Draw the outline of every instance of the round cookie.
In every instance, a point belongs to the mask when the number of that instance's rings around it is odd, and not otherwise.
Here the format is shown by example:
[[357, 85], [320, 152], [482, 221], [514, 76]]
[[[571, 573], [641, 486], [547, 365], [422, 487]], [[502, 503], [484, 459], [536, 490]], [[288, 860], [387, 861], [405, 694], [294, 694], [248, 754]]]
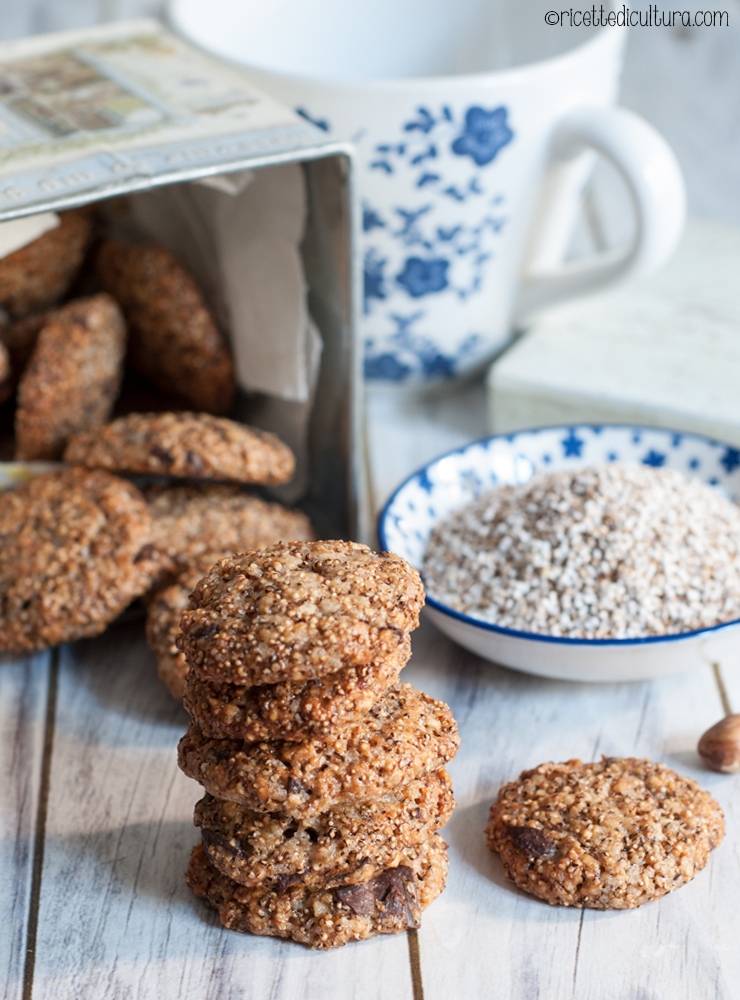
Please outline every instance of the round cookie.
[[314, 535], [309, 519], [300, 511], [288, 509], [276, 503], [269, 503], [244, 491], [242, 487], [217, 484], [154, 486], [144, 491], [153, 523], [153, 535], [158, 548], [182, 566], [202, 565], [204, 554], [214, 554], [206, 570], [221, 558], [233, 553], [261, 549], [282, 540], [310, 539]]
[[179, 646], [202, 675], [213, 680], [247, 685], [306, 680], [336, 671], [345, 666], [363, 665], [392, 655], [405, 644], [408, 631], [416, 627], [424, 598], [420, 574], [401, 558], [389, 553], [380, 554], [358, 543], [338, 541], [284, 543], [222, 561], [200, 582], [182, 619]]
[[292, 452], [276, 435], [206, 413], [165, 412], [161, 413], [132, 413], [117, 419], [96, 431], [78, 434], [71, 439], [64, 456], [65, 462], [117, 472], [168, 475], [180, 478], [216, 479], [247, 483], [276, 484], [287, 482], [294, 473], [294, 458]]
[[93, 219], [91, 210], [84, 208], [61, 212], [59, 225], [45, 233], [37, 239], [0, 260], [0, 304], [13, 317], [22, 317], [30, 313], [42, 310], [52, 305], [66, 293], [81, 265], [93, 231]]
[[183, 703], [191, 718], [206, 736], [237, 739], [249, 742], [280, 739], [300, 741], [327, 734], [362, 717], [398, 679], [398, 675], [410, 656], [410, 643], [409, 639], [395, 654], [375, 663], [346, 667], [332, 674], [307, 682], [285, 682], [278, 684], [247, 687], [239, 685], [218, 685], [201, 677], [192, 668], [186, 677]]
[[49, 312], [42, 312], [33, 314], [18, 320], [0, 325], [0, 341], [8, 352], [14, 384], [18, 382], [32, 354], [39, 335], [47, 320]]
[[246, 744], [237, 740], [208, 738], [193, 724], [178, 744], [179, 767], [217, 798], [231, 800], [258, 812], [281, 812], [298, 819], [307, 819], [343, 803], [355, 803], [392, 793], [396, 788], [422, 774], [437, 771], [453, 758], [459, 746], [457, 727], [448, 706], [413, 688], [410, 684], [403, 683], [387, 692], [362, 718], [320, 738], [295, 743], [283, 740]]
[[156, 550], [151, 543], [151, 520], [142, 497], [133, 485], [107, 473], [76, 468], [46, 473], [18, 489], [0, 494], [0, 650], [18, 652], [36, 650], [99, 633], [136, 597], [147, 590], [160, 565]]
[[420, 926], [421, 913], [444, 889], [448, 865], [446, 846], [441, 837], [436, 834], [417, 849], [405, 853], [402, 864], [358, 885], [344, 885], [329, 889], [307, 889], [298, 885], [281, 892], [270, 891], [260, 887], [246, 888], [225, 877], [211, 864], [201, 846], [194, 847], [185, 879], [192, 891], [219, 914], [220, 921], [225, 928], [247, 933], [292, 939], [316, 949], [328, 949], [384, 933], [396, 933]]
[[254, 812], [242, 806], [206, 795], [195, 807], [194, 823], [201, 828], [203, 846], [211, 861], [223, 874], [242, 885], [251, 886], [261, 885], [280, 892], [295, 884], [313, 888], [364, 882], [384, 870], [402, 864], [404, 852], [424, 842], [447, 822], [454, 807], [450, 778], [445, 770], [423, 776], [380, 798], [339, 806], [304, 821], [297, 820], [285, 814], [270, 814]]
[[119, 301], [124, 311], [131, 333], [130, 355], [133, 365], [163, 391], [177, 393], [194, 409], [222, 415], [230, 409], [236, 389], [233, 364], [229, 350], [193, 278], [164, 246], [150, 244], [132, 245], [108, 241], [100, 248], [96, 261], [96, 271], [102, 287]]
[[79, 431], [97, 428], [108, 420], [120, 387], [125, 349], [126, 331], [122, 314], [112, 298], [104, 293], [87, 299], [76, 300], [47, 315], [31, 357], [20, 379], [15, 423], [16, 457], [20, 460], [52, 460], [60, 457], [70, 436]]
[[523, 773], [518, 780], [504, 786], [491, 810], [487, 833], [489, 847], [501, 855], [506, 875], [521, 888], [551, 904], [602, 909], [629, 909], [659, 897], [691, 880], [707, 863], [710, 851], [720, 843], [724, 834], [723, 813], [713, 798], [696, 784], [664, 766], [644, 759], [604, 757], [600, 762], [585, 764], [576, 759], [560, 764], [548, 763]]
[[7, 348], [0, 340], [0, 404], [5, 402], [13, 395], [13, 375], [10, 356]]
[[182, 612], [187, 606], [190, 594], [202, 575], [202, 571], [196, 567], [182, 572], [174, 582], [155, 590], [154, 594], [147, 600], [146, 636], [148, 644], [156, 658], [159, 678], [164, 682], [173, 697], [181, 701], [184, 693], [184, 683], [189, 667], [182, 652], [177, 648], [175, 640], [180, 631], [179, 625]]

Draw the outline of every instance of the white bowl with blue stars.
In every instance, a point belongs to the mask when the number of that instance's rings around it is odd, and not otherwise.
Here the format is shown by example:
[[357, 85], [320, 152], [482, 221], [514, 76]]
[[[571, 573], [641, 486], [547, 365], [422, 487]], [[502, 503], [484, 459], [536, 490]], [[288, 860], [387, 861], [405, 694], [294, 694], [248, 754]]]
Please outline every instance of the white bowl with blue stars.
[[[536, 472], [564, 470], [615, 462], [632, 462], [674, 469], [717, 488], [734, 500], [740, 499], [740, 448], [697, 435], [659, 428], [607, 425], [571, 425], [531, 430], [487, 438], [441, 456], [407, 479], [393, 494], [380, 515], [378, 530], [380, 547], [398, 554], [420, 570], [429, 536], [439, 522], [486, 491], [501, 485], [523, 483]], [[425, 613], [448, 637], [485, 659], [525, 672], [558, 679], [607, 682], [640, 680], [668, 675], [727, 659], [740, 649], [740, 620], [677, 635], [639, 639], [573, 639], [518, 631], [491, 624], [456, 611], [428, 596]]]

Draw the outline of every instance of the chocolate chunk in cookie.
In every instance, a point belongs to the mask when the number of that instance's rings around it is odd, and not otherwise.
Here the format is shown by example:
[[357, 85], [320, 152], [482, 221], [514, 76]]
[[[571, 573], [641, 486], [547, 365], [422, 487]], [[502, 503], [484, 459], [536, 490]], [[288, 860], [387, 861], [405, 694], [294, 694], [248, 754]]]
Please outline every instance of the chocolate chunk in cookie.
[[87, 299], [76, 300], [56, 311], [47, 314], [30, 359], [20, 380], [15, 423], [17, 458], [21, 460], [51, 460], [60, 458], [69, 438], [75, 433], [100, 427], [110, 416], [121, 382], [126, 336], [125, 324], [119, 308], [110, 296], [103, 293]]
[[182, 619], [179, 646], [204, 678], [246, 685], [306, 680], [335, 672], [343, 667], [365, 664], [392, 656], [407, 643], [407, 632], [417, 626], [424, 591], [418, 573], [397, 555], [377, 553], [358, 543], [338, 541], [282, 543], [263, 550], [221, 561], [199, 584]]
[[193, 850], [186, 878], [188, 885], [208, 905], [217, 911], [224, 927], [242, 932], [288, 938], [318, 949], [328, 949], [383, 933], [398, 933], [420, 925], [421, 912], [443, 891], [448, 865], [446, 846], [440, 836], [436, 834], [418, 848], [405, 852], [401, 864], [376, 876], [364, 883], [316, 890], [294, 885], [281, 892], [267, 890], [262, 887], [243, 887], [223, 875], [213, 866], [200, 845]]
[[631, 758], [603, 758], [601, 762], [585, 764], [576, 759], [562, 764], [549, 763], [523, 773], [518, 780], [504, 786], [491, 810], [487, 833], [489, 847], [501, 855], [505, 872], [518, 886], [551, 904], [602, 909], [632, 908], [659, 897], [691, 880], [707, 863], [710, 851], [721, 842], [725, 830], [722, 812], [715, 800], [695, 783], [660, 764]]
[[193, 278], [165, 247], [151, 244], [131, 245], [108, 241], [98, 250], [96, 269], [103, 288], [120, 302], [130, 327], [131, 341], [130, 357], [135, 367], [163, 391], [178, 393], [192, 409], [218, 414], [228, 413], [236, 390], [233, 365], [228, 347]]
[[132, 413], [117, 419], [97, 431], [79, 434], [71, 439], [64, 456], [66, 462], [118, 472], [167, 475], [179, 478], [211, 479], [245, 483], [277, 484], [289, 481], [294, 472], [294, 457], [289, 448], [274, 434], [205, 413], [166, 412], [162, 413]]
[[246, 744], [234, 739], [207, 738], [193, 723], [178, 747], [180, 768], [217, 798], [232, 800], [258, 812], [283, 812], [295, 818], [307, 819], [343, 803], [355, 803], [393, 793], [395, 789], [427, 772], [437, 771], [453, 758], [460, 743], [456, 725], [448, 706], [406, 684], [401, 684], [387, 692], [362, 718], [322, 737], [296, 742], [280, 740]]
[[0, 494], [0, 650], [18, 652], [36, 650], [99, 633], [135, 598], [147, 590], [159, 566], [158, 554], [151, 542], [151, 519], [143, 499], [134, 485], [106, 473], [75, 468], [41, 475], [17, 490]]

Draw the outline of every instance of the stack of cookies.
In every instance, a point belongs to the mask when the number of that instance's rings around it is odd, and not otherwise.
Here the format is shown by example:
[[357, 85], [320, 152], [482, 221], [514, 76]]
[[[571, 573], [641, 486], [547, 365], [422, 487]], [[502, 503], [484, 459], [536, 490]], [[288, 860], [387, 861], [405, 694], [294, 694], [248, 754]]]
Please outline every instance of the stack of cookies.
[[421, 911], [443, 890], [447, 866], [446, 847], [436, 831], [448, 820], [454, 804], [445, 765], [458, 749], [456, 725], [447, 706], [400, 682], [398, 675], [410, 656], [410, 632], [417, 624], [424, 593], [418, 573], [399, 558], [348, 541], [288, 542], [220, 561], [198, 584], [182, 617], [179, 645], [189, 663], [184, 700], [192, 723], [179, 748], [180, 767], [207, 790], [194, 812], [203, 840], [193, 853], [186, 878], [193, 891], [218, 911], [224, 927], [292, 939], [317, 948], [331, 948], [356, 939], [418, 927]]

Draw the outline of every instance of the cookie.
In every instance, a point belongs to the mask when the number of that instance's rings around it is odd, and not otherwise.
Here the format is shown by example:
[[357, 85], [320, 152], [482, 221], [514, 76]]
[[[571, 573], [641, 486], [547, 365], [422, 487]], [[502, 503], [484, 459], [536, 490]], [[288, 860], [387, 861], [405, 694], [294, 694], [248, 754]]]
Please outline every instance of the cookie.
[[300, 741], [331, 733], [337, 728], [354, 722], [361, 718], [398, 679], [398, 674], [410, 656], [409, 639], [395, 654], [374, 663], [346, 667], [335, 673], [307, 682], [285, 682], [277, 684], [246, 687], [239, 685], [218, 685], [201, 677], [192, 667], [186, 678], [183, 703], [191, 718], [207, 737], [239, 739], [248, 742], [280, 739]]
[[74, 433], [99, 427], [109, 418], [120, 387], [125, 349], [126, 331], [122, 314], [112, 298], [105, 293], [86, 299], [76, 300], [56, 311], [48, 314], [18, 387], [18, 402], [15, 419], [16, 457], [20, 460], [54, 460], [60, 457], [68, 440]]
[[10, 322], [0, 324], [0, 340], [8, 353], [14, 381], [18, 381], [33, 353], [38, 337], [48, 318], [49, 312], [41, 312]]
[[0, 494], [0, 650], [18, 652], [36, 650], [100, 633], [136, 596], [146, 591], [159, 566], [156, 550], [151, 543], [151, 520], [142, 497], [132, 484], [103, 472], [76, 468], [46, 473], [18, 489]]
[[182, 700], [184, 692], [184, 683], [189, 667], [182, 652], [177, 648], [175, 640], [180, 630], [179, 624], [182, 611], [187, 607], [189, 596], [203, 573], [196, 567], [182, 572], [174, 582], [156, 589], [147, 601], [146, 636], [148, 644], [156, 657], [158, 676], [165, 684], [174, 698]]
[[30, 313], [45, 309], [57, 302], [68, 290], [81, 265], [93, 232], [93, 218], [90, 210], [83, 208], [61, 213], [59, 225], [45, 233], [37, 239], [0, 260], [0, 304], [13, 317], [22, 317]]
[[178, 393], [192, 409], [223, 415], [231, 408], [236, 387], [233, 364], [229, 350], [193, 278], [165, 247], [151, 244], [131, 245], [109, 241], [102, 245], [96, 259], [96, 272], [103, 288], [120, 302], [130, 328], [130, 356], [134, 367], [164, 391]]
[[423, 843], [447, 822], [454, 806], [449, 775], [442, 770], [436, 773], [424, 775], [379, 798], [339, 806], [306, 820], [297, 820], [285, 814], [270, 814], [255, 812], [237, 804], [206, 795], [195, 807], [194, 823], [201, 828], [203, 846], [211, 861], [222, 873], [242, 885], [269, 888], [280, 892], [295, 884], [315, 888], [362, 882], [402, 862], [404, 852]]
[[313, 537], [310, 521], [302, 512], [288, 509], [276, 503], [268, 503], [236, 486], [205, 484], [199, 485], [155, 486], [144, 492], [153, 522], [154, 540], [160, 550], [166, 553], [178, 564], [186, 567], [202, 561], [205, 553], [215, 554], [206, 570], [220, 558], [231, 554], [264, 548], [281, 540], [309, 539]]
[[378, 553], [358, 543], [338, 541], [284, 543], [219, 562], [194, 590], [188, 610], [183, 614], [178, 645], [204, 678], [242, 684], [268, 684], [283, 681], [301, 681], [394, 656], [406, 643], [407, 631], [416, 627], [423, 600], [423, 589], [418, 572], [398, 556]]
[[724, 834], [723, 813], [713, 798], [696, 784], [664, 766], [647, 760], [604, 757], [601, 762], [585, 764], [576, 759], [560, 764], [548, 763], [523, 773], [518, 780], [504, 786], [491, 810], [487, 833], [489, 847], [501, 855], [506, 875], [521, 888], [551, 904], [602, 909], [623, 909], [636, 907], [659, 897], [691, 880], [707, 863], [710, 851], [720, 843]]
[[328, 949], [384, 933], [396, 933], [420, 926], [421, 912], [443, 891], [448, 867], [446, 846], [440, 836], [436, 834], [416, 850], [406, 852], [402, 863], [363, 883], [343, 885], [329, 889], [311, 889], [295, 886], [282, 892], [271, 891], [260, 887], [246, 888], [225, 877], [211, 864], [201, 846], [194, 848], [185, 879], [192, 891], [219, 914], [220, 921], [225, 928], [247, 933], [292, 939], [316, 949]]
[[182, 478], [211, 479], [275, 485], [289, 481], [294, 471], [293, 453], [276, 435], [206, 413], [166, 412], [162, 413], [132, 413], [119, 418], [97, 431], [79, 434], [72, 438], [63, 457], [69, 463], [118, 472], [166, 475]]
[[215, 797], [236, 802], [258, 812], [281, 812], [298, 819], [307, 819], [343, 803], [355, 803], [385, 795], [422, 774], [438, 770], [454, 757], [459, 745], [457, 727], [448, 706], [404, 683], [388, 691], [362, 718], [322, 737], [295, 743], [283, 740], [246, 744], [236, 740], [207, 738], [193, 723], [180, 742], [178, 750], [179, 767]]
[[0, 341], [0, 404], [5, 402], [13, 395], [13, 376], [10, 356], [8, 351], [4, 344]]

